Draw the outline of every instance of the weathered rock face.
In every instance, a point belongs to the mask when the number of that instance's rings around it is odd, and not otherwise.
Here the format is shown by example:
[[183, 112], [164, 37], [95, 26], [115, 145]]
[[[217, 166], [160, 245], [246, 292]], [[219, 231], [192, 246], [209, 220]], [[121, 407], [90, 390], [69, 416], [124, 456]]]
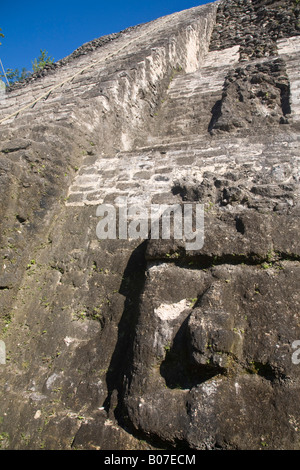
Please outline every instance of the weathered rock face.
[[[86, 44], [64, 60], [10, 90], [1, 102], [0, 192], [1, 230], [1, 339], [6, 345], [6, 364], [1, 364], [0, 445], [8, 449], [149, 449], [153, 448], [226, 449], [299, 449], [300, 410], [298, 400], [300, 385], [300, 365], [293, 359], [294, 341], [300, 340], [299, 295], [299, 114], [299, 4], [293, 1], [226, 0], [187, 10]], [[114, 203], [122, 198], [139, 205], [204, 203], [204, 246], [189, 252], [182, 240], [98, 240], [96, 208], [101, 203]]]
[[239, 67], [229, 72], [224, 84], [222, 97], [215, 109], [211, 123], [210, 130], [222, 130], [231, 131], [238, 127], [249, 127], [250, 124], [256, 127], [270, 125], [282, 124], [287, 122], [286, 116], [290, 114], [291, 110], [289, 101], [290, 97], [289, 82], [285, 67], [285, 62], [281, 59], [275, 59], [274, 62], [249, 64], [245, 68]]
[[238, 43], [240, 46], [240, 54], [241, 60], [246, 60], [276, 55], [277, 48], [276, 41], [280, 39], [294, 36], [299, 34], [299, 6], [297, 1], [291, 0], [276, 1], [270, 0], [234, 0], [230, 2], [223, 2], [218, 8], [218, 15], [210, 46], [210, 50], [220, 50]]

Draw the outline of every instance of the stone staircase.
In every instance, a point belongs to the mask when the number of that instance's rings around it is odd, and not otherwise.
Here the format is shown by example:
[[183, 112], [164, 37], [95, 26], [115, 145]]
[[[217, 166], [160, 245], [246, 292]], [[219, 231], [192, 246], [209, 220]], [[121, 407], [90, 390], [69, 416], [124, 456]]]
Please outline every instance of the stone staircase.
[[224, 80], [229, 68], [238, 63], [239, 57], [239, 46], [235, 46], [222, 51], [217, 51], [211, 52], [207, 55], [201, 68], [194, 72], [187, 74], [179, 73], [171, 82], [168, 90], [166, 99], [159, 110], [159, 116], [158, 123], [153, 133], [157, 133], [159, 139], [163, 139], [167, 136], [175, 136], [196, 134], [197, 135], [206, 133], [210, 122], [210, 115], [207, 111], [212, 109], [215, 104], [221, 97]]
[[[238, 51], [240, 46], [235, 46], [224, 51], [215, 51], [207, 54], [203, 67], [195, 72], [186, 74], [180, 73], [174, 77], [170, 84], [165, 100], [154, 119], [153, 128], [145, 147], [140, 147], [134, 152], [120, 152], [114, 157], [105, 158], [87, 157], [74, 182], [69, 191], [67, 205], [99, 204], [120, 196], [126, 196], [133, 202], [145, 202], [146, 193], [148, 202], [152, 201], [152, 196], [163, 193], [169, 196], [173, 180], [180, 174], [190, 171], [190, 165], [195, 162], [195, 154], [199, 155], [199, 164], [202, 168], [200, 173], [206, 170], [202, 155], [210, 153], [207, 147], [207, 142], [201, 144], [201, 136], [207, 137], [207, 130], [209, 123], [206, 110], [208, 106], [212, 107], [221, 96], [224, 79], [229, 68], [238, 62], [239, 56]], [[198, 177], [200, 166], [194, 170]], [[171, 156], [168, 150], [168, 146], [172, 147]], [[218, 151], [214, 147], [213, 152], [217, 155]]]
[[147, 205], [151, 203], [174, 202], [174, 198], [171, 191], [176, 182], [184, 180], [200, 184], [205, 176], [217, 174], [221, 176], [231, 172], [242, 175], [250, 168], [252, 175], [273, 174], [277, 183], [286, 183], [300, 181], [300, 155], [297, 142], [288, 142], [288, 137], [283, 132], [276, 137], [256, 136], [246, 142], [243, 137], [231, 137], [230, 141], [225, 137], [216, 138], [212, 140], [191, 136], [184, 141], [178, 141], [163, 145], [146, 147], [130, 152], [121, 152], [114, 157], [108, 158], [97, 158], [97, 156], [87, 156], [70, 190], [66, 206], [97, 205], [103, 203], [115, 203], [119, 197], [126, 197], [129, 204], [136, 204]]
[[[95, 155], [86, 157], [73, 183], [70, 187], [66, 206], [96, 205], [103, 203], [114, 203], [118, 197], [127, 197], [129, 203], [144, 204], [174, 201], [171, 190], [176, 181], [184, 179], [201, 183], [203, 176], [209, 173], [221, 175], [233, 171], [237, 173], [248, 167], [257, 173], [266, 172], [277, 174], [280, 182], [299, 181], [299, 153], [298, 144], [292, 137], [290, 143], [283, 127], [275, 138], [267, 136], [263, 130], [254, 137], [245, 139], [239, 134], [212, 137], [208, 132], [209, 118], [207, 108], [211, 110], [214, 105], [221, 97], [224, 80], [229, 68], [237, 65], [239, 57], [239, 47], [235, 46], [225, 50], [209, 52], [206, 57], [202, 67], [193, 73], [180, 72], [173, 77], [163, 102], [153, 117], [154, 123], [149, 137], [145, 145], [126, 152], [122, 151], [105, 157]], [[286, 64], [292, 85], [292, 109], [294, 117], [299, 111], [297, 96], [293, 91], [299, 65], [296, 54], [291, 54]], [[284, 47], [293, 47], [297, 49], [299, 40], [291, 39], [282, 41], [279, 47], [280, 54], [284, 54]]]

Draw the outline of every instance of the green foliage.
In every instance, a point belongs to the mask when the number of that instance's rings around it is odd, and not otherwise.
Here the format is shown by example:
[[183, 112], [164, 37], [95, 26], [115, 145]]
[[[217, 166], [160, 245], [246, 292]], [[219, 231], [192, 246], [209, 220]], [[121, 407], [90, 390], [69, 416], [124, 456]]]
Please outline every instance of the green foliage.
[[48, 64], [52, 64], [54, 62], [54, 58], [51, 58], [46, 50], [40, 50], [40, 56], [32, 62], [33, 73], [41, 70]]
[[[22, 69], [21, 73], [18, 68], [14, 69], [8, 68], [6, 71], [6, 77], [9, 83], [9, 85], [11, 85], [16, 82], [20, 81], [24, 79], [30, 75], [30, 72], [27, 71], [26, 68], [22, 68]], [[4, 74], [0, 74], [0, 78], [5, 78]]]
[[[0, 28], [0, 37], [4, 37], [4, 34], [2, 32], [2, 28]], [[1, 46], [1, 41], [0, 44]]]
[[[40, 50], [40, 56], [32, 61], [32, 65], [33, 71], [28, 71], [25, 67], [20, 71], [18, 68], [14, 69], [8, 68], [4, 74], [0, 73], [0, 79], [7, 79], [9, 85], [13, 85], [14, 83], [19, 82], [25, 79], [30, 76], [32, 72], [41, 71], [47, 64], [51, 64], [54, 62], [54, 58], [51, 58], [46, 50]], [[0, 38], [4, 36], [0, 27]]]

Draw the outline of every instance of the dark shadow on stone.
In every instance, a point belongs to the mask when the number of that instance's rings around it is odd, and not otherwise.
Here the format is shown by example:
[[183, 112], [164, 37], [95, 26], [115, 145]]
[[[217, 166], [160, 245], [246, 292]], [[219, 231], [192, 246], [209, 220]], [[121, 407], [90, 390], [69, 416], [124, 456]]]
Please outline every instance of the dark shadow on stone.
[[176, 183], [172, 188], [171, 190], [173, 195], [180, 195], [180, 196], [182, 200], [186, 200], [187, 191], [185, 186], [181, 185], [180, 183]]
[[290, 84], [287, 85], [289, 86], [280, 86], [281, 96], [281, 105], [282, 111], [284, 116], [291, 114], [290, 94]]
[[188, 348], [189, 342], [187, 327], [190, 315], [189, 315], [182, 324], [175, 337], [172, 346], [169, 351], [167, 351], [165, 360], [161, 363], [160, 371], [161, 375], [165, 379], [167, 387], [173, 389], [190, 389], [202, 383], [219, 374], [224, 372], [222, 368], [207, 364], [203, 365], [197, 364], [193, 361], [189, 347]]
[[189, 448], [185, 442], [176, 439], [172, 444], [163, 440], [157, 436], [137, 430], [132, 424], [127, 414], [127, 410], [124, 401], [124, 396], [126, 388], [125, 380], [130, 380], [132, 371], [133, 357], [133, 348], [139, 315], [139, 305], [141, 293], [143, 292], [145, 282], [146, 264], [145, 252], [147, 248], [148, 240], [146, 240], [135, 249], [132, 254], [125, 269], [122, 283], [118, 292], [127, 297], [121, 319], [118, 326], [118, 339], [110, 364], [106, 377], [108, 394], [103, 405], [109, 416], [114, 417], [120, 427], [138, 439], [142, 439], [155, 447], [159, 449], [184, 449]]
[[281, 380], [285, 380], [287, 375], [279, 373], [274, 367], [268, 363], [264, 363], [256, 361], [252, 361], [251, 368], [247, 368], [247, 372], [252, 374], [256, 374], [272, 382], [274, 382], [279, 379]]
[[216, 122], [217, 122], [221, 115], [222, 101], [222, 99], [216, 102], [211, 111], [212, 116], [210, 122], [208, 126], [208, 132], [211, 132], [213, 129]]
[[[126, 297], [123, 313], [118, 326], [118, 339], [110, 364], [106, 377], [108, 394], [103, 405], [107, 412], [111, 411], [114, 406], [114, 414], [116, 418], [121, 425], [124, 420], [123, 391], [124, 379], [128, 374], [130, 370], [133, 358], [133, 345], [138, 317], [139, 298], [144, 286], [146, 265], [145, 255], [148, 239], [139, 245], [132, 253], [125, 269], [122, 282], [118, 292]], [[115, 399], [117, 393], [117, 403], [112, 403]]]
[[245, 232], [245, 227], [244, 223], [241, 218], [237, 216], [235, 219], [237, 233], [238, 232], [242, 234], [246, 233]]

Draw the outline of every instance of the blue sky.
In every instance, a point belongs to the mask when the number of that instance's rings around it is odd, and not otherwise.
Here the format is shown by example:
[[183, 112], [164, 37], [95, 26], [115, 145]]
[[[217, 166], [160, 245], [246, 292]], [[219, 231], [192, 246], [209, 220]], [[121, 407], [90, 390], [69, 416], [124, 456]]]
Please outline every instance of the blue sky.
[[5, 36], [0, 41], [0, 57], [5, 68], [25, 68], [31, 72], [33, 60], [40, 55], [40, 50], [46, 50], [56, 61], [68, 55], [84, 43], [104, 35], [120, 31], [128, 27], [147, 22], [162, 16], [210, 2], [206, 0], [157, 0], [145, 1], [129, 0], [125, 1], [67, 0], [37, 1], [27, 0], [16, 0], [10, 1], [0, 0], [0, 27]]

